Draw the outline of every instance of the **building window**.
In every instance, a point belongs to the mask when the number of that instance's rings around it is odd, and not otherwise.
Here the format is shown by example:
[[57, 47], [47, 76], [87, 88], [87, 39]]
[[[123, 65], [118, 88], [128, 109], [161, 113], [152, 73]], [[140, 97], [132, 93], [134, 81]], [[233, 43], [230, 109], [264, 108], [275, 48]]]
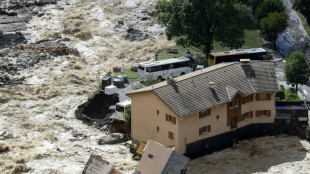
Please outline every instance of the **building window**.
[[245, 104], [253, 101], [253, 95], [248, 95], [250, 96], [242, 97], [242, 104]]
[[201, 128], [199, 128], [199, 135], [201, 135], [205, 134], [209, 132], [211, 132], [211, 125], [207, 125], [209, 126], [205, 126]]
[[157, 110], [157, 115], [159, 115], [159, 110]]
[[168, 138], [173, 140], [174, 138], [174, 134], [172, 132], [168, 131]]
[[160, 129], [158, 125], [156, 129], [157, 131], [158, 132], [159, 132], [159, 128]]
[[230, 102], [230, 109], [236, 108], [239, 107], [239, 100], [237, 96], [233, 101]]
[[260, 110], [256, 111], [256, 117], [266, 117], [264, 116], [270, 117], [271, 115], [271, 110]]
[[260, 110], [259, 112], [260, 116], [267, 116], [267, 111], [265, 110]]
[[199, 118], [201, 118], [211, 115], [211, 109], [208, 109], [204, 110], [200, 112], [199, 113]]
[[176, 118], [168, 114], [166, 114], [166, 121], [170, 122], [174, 124], [176, 124]]
[[233, 109], [234, 107], [233, 102], [234, 101], [230, 102], [230, 109]]
[[256, 94], [256, 99], [257, 101], [264, 100], [271, 100], [271, 94], [269, 93], [258, 93], [260, 94]]
[[267, 100], [267, 96], [266, 93], [263, 93], [259, 94], [259, 100]]
[[216, 119], [219, 120], [219, 115], [218, 116], [217, 114]]
[[247, 119], [249, 119], [253, 117], [253, 111], [249, 112], [247, 112], [243, 114], [243, 118], [246, 120]]
[[238, 98], [235, 98], [234, 105], [234, 107], [238, 107], [239, 106], [239, 102]]

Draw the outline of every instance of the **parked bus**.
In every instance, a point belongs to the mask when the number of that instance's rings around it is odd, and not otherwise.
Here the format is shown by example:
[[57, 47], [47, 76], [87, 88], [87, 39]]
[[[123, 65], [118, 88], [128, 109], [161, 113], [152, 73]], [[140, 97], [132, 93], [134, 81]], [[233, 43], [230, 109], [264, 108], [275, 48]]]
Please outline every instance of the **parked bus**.
[[209, 53], [208, 58], [208, 65], [211, 66], [219, 63], [226, 62], [231, 62], [238, 61], [241, 59], [260, 60], [266, 60], [267, 58], [267, 51], [261, 48], [252, 48], [250, 49], [238, 49], [230, 51], [218, 52], [213, 53]]
[[193, 71], [192, 64], [192, 59], [185, 57], [181, 57], [179, 58], [175, 58], [163, 60], [162, 61], [144, 62], [138, 64], [138, 75], [139, 79], [144, 81], [149, 77], [154, 80], [158, 79], [163, 80], [167, 74], [170, 73], [172, 77], [175, 77], [186, 74]]

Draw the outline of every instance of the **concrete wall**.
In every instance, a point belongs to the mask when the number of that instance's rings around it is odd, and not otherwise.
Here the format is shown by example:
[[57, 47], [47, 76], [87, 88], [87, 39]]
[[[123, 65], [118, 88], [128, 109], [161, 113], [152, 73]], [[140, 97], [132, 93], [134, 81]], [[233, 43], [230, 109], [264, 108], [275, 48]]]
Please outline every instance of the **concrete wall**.
[[[166, 146], [171, 146], [176, 145], [176, 138], [177, 140], [176, 131], [176, 124], [166, 121], [166, 113], [172, 116], [177, 117], [171, 109], [153, 92], [149, 91], [150, 92], [144, 92], [135, 94], [132, 96], [130, 96], [132, 101], [132, 110], [131, 135], [132, 139], [140, 142], [143, 141], [147, 142], [150, 138]], [[168, 131], [174, 133], [174, 140], [168, 138]], [[159, 127], [159, 131], [157, 131], [157, 126]], [[159, 114], [157, 114], [157, 110], [159, 110]]]

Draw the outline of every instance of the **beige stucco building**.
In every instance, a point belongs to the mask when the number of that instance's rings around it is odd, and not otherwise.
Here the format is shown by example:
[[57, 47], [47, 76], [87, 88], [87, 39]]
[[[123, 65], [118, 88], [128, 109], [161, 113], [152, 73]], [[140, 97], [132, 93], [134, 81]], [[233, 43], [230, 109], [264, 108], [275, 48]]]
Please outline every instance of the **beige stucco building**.
[[264, 135], [271, 132], [275, 115], [275, 93], [278, 89], [273, 62], [251, 62], [243, 65], [236, 63], [226, 63], [220, 64], [184, 75], [174, 79], [174, 81], [165, 81], [127, 94], [131, 99], [132, 103], [131, 134], [134, 146], [137, 146], [140, 142], [152, 139], [166, 146], [174, 146], [177, 152], [192, 157], [198, 156], [230, 146], [234, 139], [242, 139], [254, 136]]

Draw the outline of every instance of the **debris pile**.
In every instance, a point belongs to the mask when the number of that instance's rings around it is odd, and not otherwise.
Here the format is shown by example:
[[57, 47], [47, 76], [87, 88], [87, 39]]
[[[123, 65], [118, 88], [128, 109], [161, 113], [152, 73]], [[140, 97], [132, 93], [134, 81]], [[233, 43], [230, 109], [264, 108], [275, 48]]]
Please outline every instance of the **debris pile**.
[[11, 49], [4, 49], [0, 51], [0, 86], [22, 84], [24, 77], [17, 78], [13, 76], [19, 75], [19, 70], [26, 69], [33, 66], [43, 60], [51, 60], [59, 56], [68, 55], [72, 55], [79, 56], [79, 52], [76, 50], [68, 47], [64, 44], [58, 40], [53, 39], [49, 40], [45, 40], [32, 44], [20, 44], [16, 46]]
[[145, 33], [138, 29], [133, 28], [133, 26], [131, 25], [129, 25], [127, 30], [125, 31], [127, 31], [124, 35], [124, 39], [131, 41], [141, 41], [146, 39], [150, 36], [146, 33]]
[[19, 1], [13, 0], [1, 0], [0, 3], [0, 15], [2, 19], [0, 21], [1, 26], [0, 30], [4, 32], [11, 32], [23, 30], [26, 30], [26, 23], [28, 23], [32, 18], [32, 16], [36, 15], [40, 17], [44, 15], [44, 11], [42, 7], [45, 5], [50, 4], [56, 4], [58, 0], [17, 0]]

